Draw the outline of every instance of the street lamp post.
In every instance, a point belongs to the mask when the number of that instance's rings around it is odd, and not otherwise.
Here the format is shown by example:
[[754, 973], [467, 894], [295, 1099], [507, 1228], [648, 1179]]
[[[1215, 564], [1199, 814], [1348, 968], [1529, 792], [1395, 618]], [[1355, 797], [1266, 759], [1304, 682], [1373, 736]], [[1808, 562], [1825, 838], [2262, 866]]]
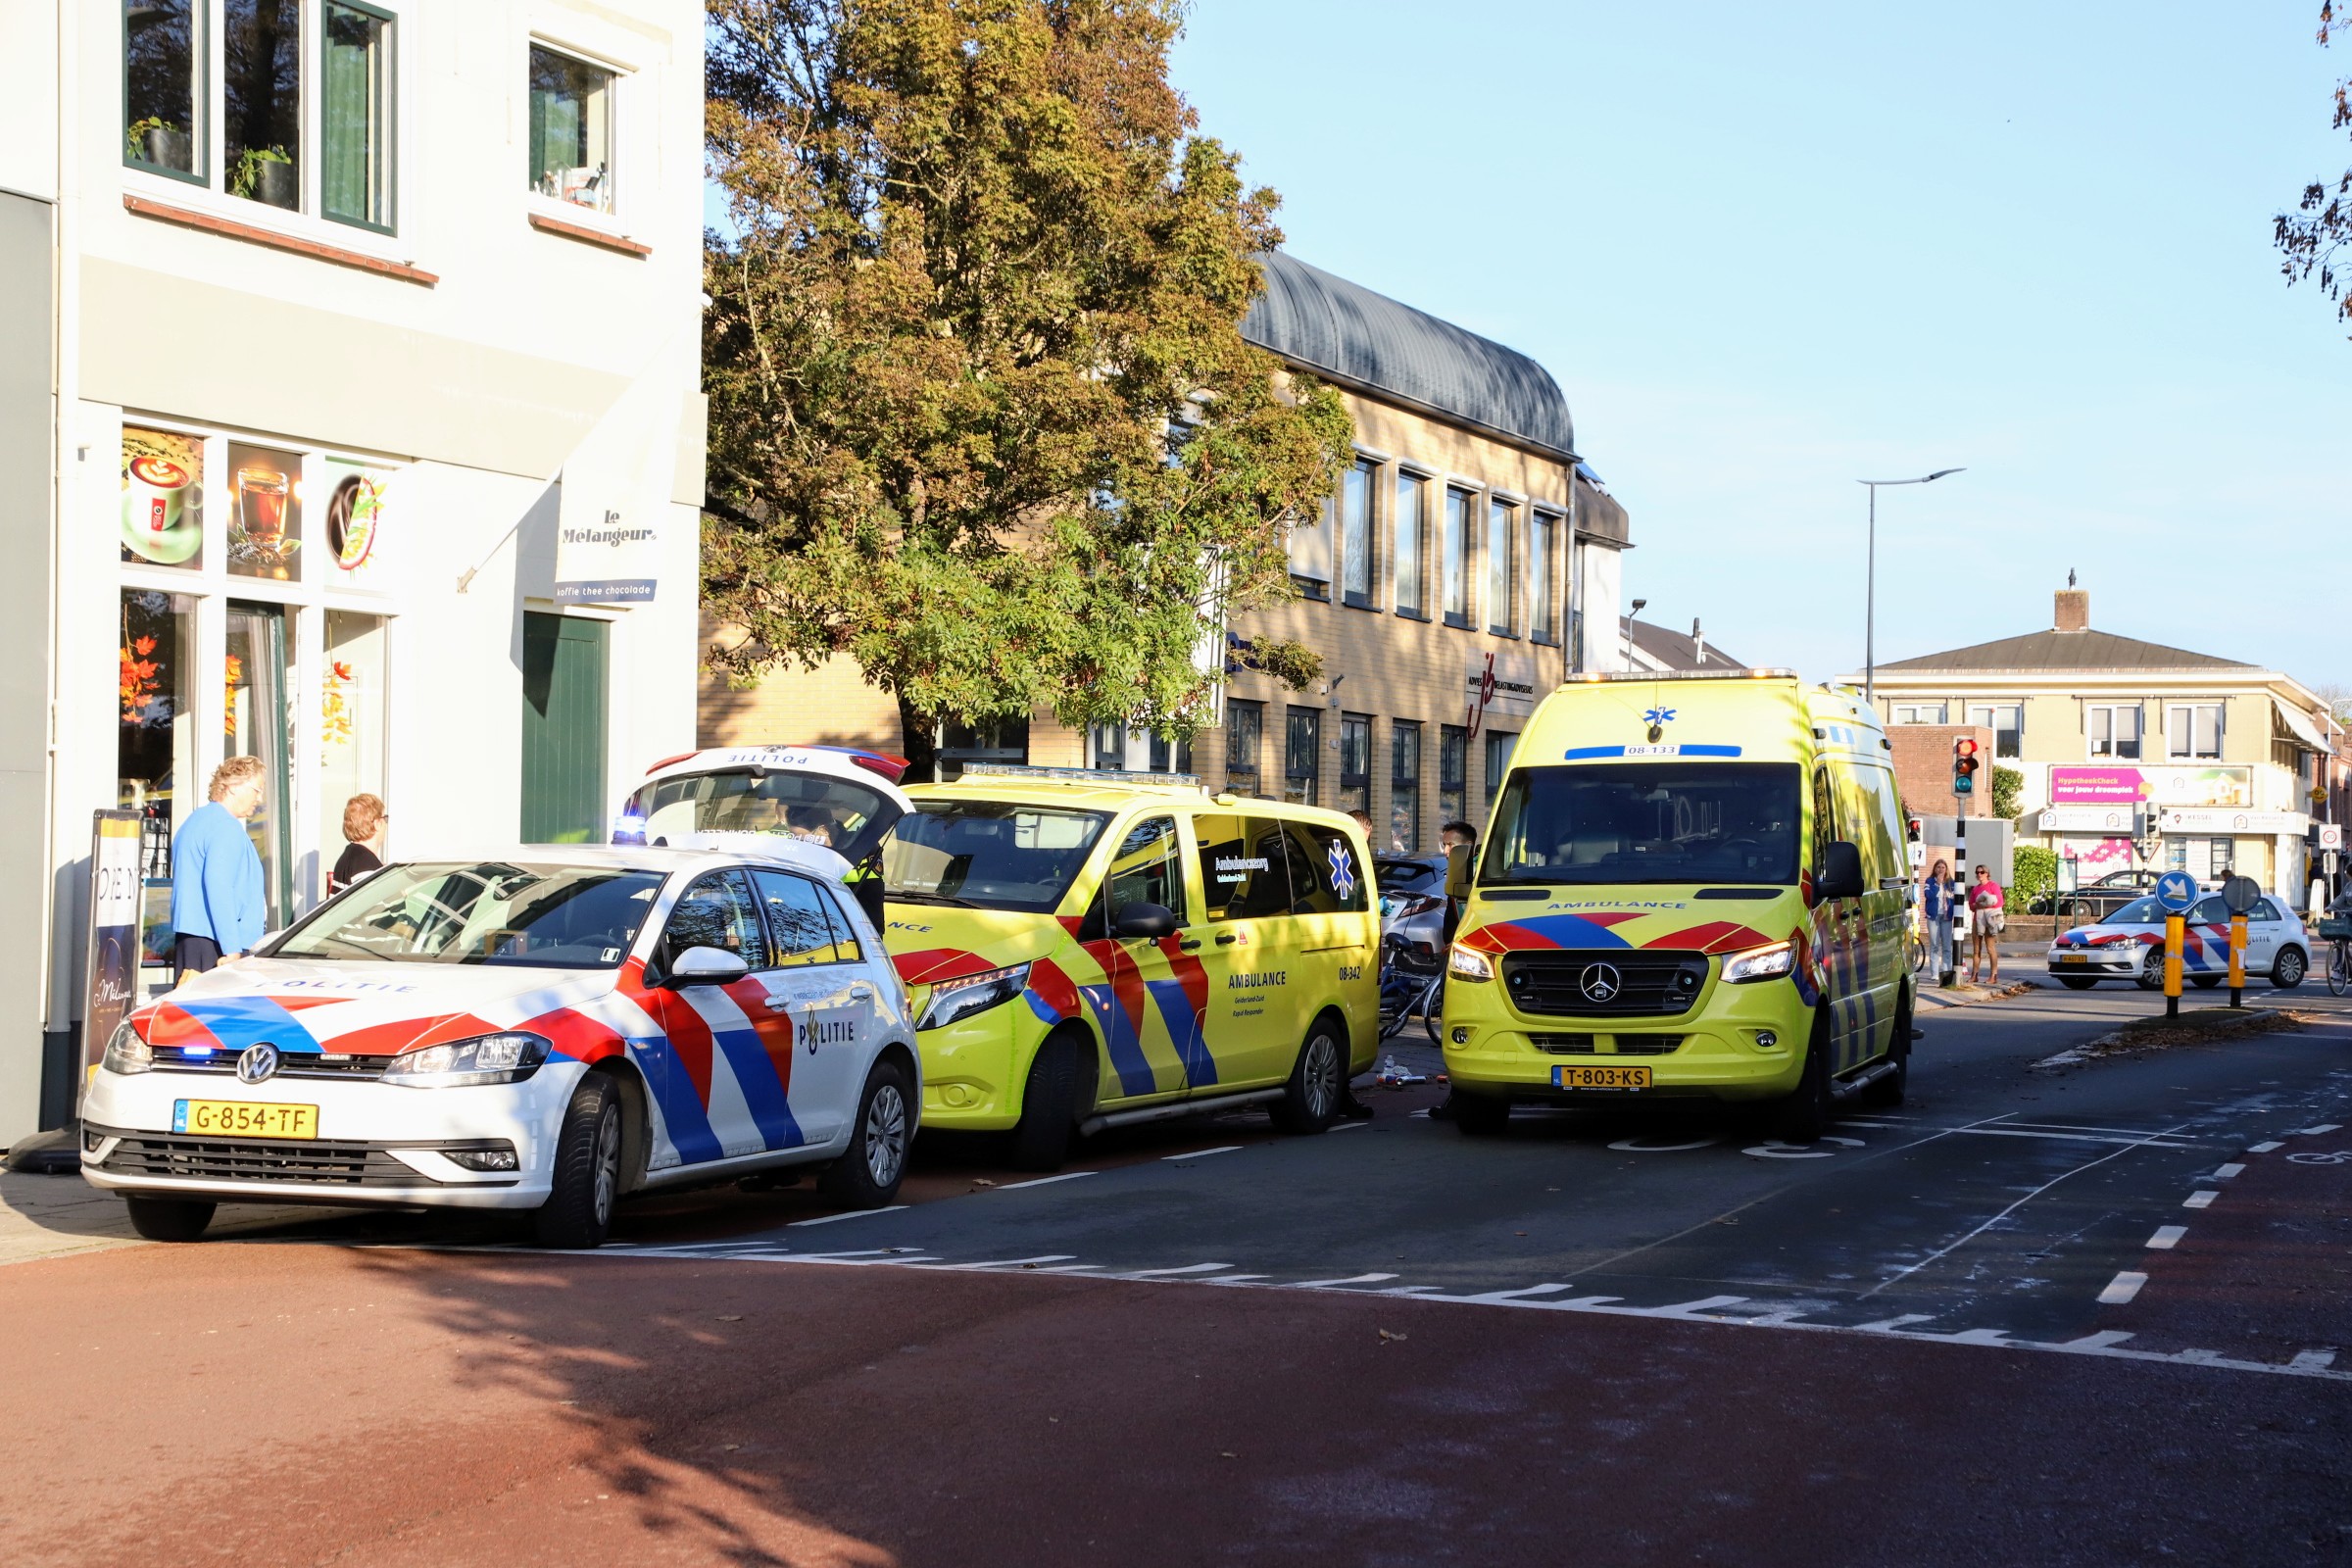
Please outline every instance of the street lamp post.
[[1894, 480], [1861, 480], [1869, 491], [1869, 516], [1866, 564], [1866, 701], [1875, 703], [1875, 508], [1877, 487], [1927, 483], [1965, 469], [1956, 467], [1938, 470], [1917, 478]]

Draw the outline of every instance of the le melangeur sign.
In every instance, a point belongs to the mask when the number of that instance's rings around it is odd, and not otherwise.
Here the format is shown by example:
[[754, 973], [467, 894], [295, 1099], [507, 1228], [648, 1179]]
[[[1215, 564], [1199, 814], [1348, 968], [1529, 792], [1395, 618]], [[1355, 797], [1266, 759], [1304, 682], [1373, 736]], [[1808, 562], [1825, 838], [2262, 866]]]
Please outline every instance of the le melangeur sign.
[[651, 604], [656, 598], [664, 547], [663, 534], [673, 513], [669, 498], [679, 421], [676, 391], [659, 375], [640, 375], [598, 421], [564, 465], [561, 476], [553, 597], [558, 604], [623, 606]]

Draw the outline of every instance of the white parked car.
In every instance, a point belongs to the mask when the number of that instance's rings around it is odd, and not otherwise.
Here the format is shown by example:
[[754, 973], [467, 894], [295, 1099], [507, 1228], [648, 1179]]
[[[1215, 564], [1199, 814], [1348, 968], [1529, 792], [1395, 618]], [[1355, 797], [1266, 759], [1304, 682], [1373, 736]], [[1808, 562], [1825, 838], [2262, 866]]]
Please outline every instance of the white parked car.
[[616, 1200], [627, 1194], [815, 1165], [829, 1194], [853, 1206], [882, 1206], [895, 1197], [921, 1104], [919, 1060], [904, 992], [877, 929], [838, 880], [842, 862], [829, 851], [782, 837], [711, 849], [539, 846], [492, 859], [396, 863], [370, 875], [240, 960], [194, 978], [130, 1015], [109, 1044], [84, 1102], [82, 1171], [93, 1185], [124, 1195], [139, 1233], [160, 1240], [194, 1240], [221, 1201], [368, 1203], [534, 1210], [543, 1244], [591, 1248], [606, 1238]]
[[[2070, 989], [2087, 989], [2102, 979], [2132, 981], [2151, 990], [2163, 987], [2166, 912], [2153, 896], [2132, 901], [2097, 922], [2059, 933], [2048, 951], [2048, 970]], [[2249, 977], [2262, 976], [2281, 990], [2300, 986], [2309, 969], [2309, 944], [2302, 923], [2273, 898], [2265, 896], [2249, 910], [2244, 969]], [[2183, 980], [2202, 989], [2226, 983], [2229, 966], [2230, 915], [2219, 894], [2201, 897], [2184, 915]]]

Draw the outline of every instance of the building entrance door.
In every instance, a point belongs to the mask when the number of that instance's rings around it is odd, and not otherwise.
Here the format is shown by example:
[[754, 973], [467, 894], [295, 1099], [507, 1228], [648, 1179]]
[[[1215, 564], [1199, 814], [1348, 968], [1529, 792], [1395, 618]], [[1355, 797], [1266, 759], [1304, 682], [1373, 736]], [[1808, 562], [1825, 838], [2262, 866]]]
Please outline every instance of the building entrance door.
[[292, 916], [291, 801], [288, 745], [286, 612], [282, 606], [232, 601], [227, 606], [224, 670], [223, 757], [254, 756], [264, 766], [265, 799], [245, 826], [263, 862], [269, 929], [281, 929]]
[[609, 803], [605, 800], [607, 761], [608, 625], [598, 620], [528, 612], [524, 612], [521, 836], [525, 843], [595, 843], [606, 839]]

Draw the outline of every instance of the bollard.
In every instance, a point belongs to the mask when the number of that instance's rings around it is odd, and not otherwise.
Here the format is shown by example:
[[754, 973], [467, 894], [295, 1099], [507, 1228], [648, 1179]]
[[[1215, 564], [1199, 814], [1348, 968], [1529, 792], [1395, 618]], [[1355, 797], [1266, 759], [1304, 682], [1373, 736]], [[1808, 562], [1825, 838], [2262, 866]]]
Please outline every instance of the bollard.
[[2184, 931], [2184, 915], [2178, 913], [2167, 915], [2166, 924], [2164, 973], [2164, 992], [2166, 999], [2166, 1017], [2178, 1017], [2182, 985]]
[[2230, 918], [2228, 980], [2230, 994], [2230, 1006], [2236, 1009], [2242, 1006], [2241, 999], [2244, 982], [2243, 958], [2248, 937], [2247, 914], [2234, 912]]

